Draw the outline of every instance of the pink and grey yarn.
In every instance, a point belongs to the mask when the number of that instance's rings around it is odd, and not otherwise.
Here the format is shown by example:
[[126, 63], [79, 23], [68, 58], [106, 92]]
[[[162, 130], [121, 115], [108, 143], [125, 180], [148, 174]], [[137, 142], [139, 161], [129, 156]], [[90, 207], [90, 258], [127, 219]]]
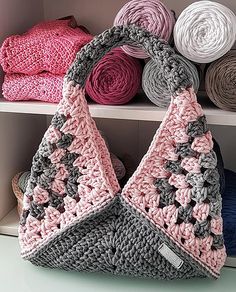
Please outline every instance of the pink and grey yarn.
[[[128, 27], [119, 26], [107, 30], [82, 49], [65, 77], [62, 101], [33, 159], [30, 179], [24, 198], [24, 210], [19, 229], [19, 237], [23, 257], [38, 265], [69, 270], [100, 271], [118, 274], [151, 277], [162, 279], [201, 277], [218, 277], [225, 260], [225, 250], [222, 234], [221, 201], [217, 160], [213, 148], [212, 136], [207, 126], [206, 121], [191, 84], [192, 80], [176, 57], [174, 52], [167, 44], [143, 29], [132, 26]], [[125, 44], [139, 44], [154, 60], [158, 59], [173, 97], [167, 113], [148, 150], [137, 169], [122, 190], [115, 176], [108, 150], [89, 112], [84, 89], [86, 81], [93, 67], [103, 55], [113, 48]], [[164, 243], [184, 261], [180, 268], [175, 267], [159, 253], [158, 248]]]

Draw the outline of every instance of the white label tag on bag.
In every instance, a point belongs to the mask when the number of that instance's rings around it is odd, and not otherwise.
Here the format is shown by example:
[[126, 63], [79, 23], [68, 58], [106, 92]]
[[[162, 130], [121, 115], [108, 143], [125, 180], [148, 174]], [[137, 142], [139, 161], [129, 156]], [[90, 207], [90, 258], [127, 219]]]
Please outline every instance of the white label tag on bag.
[[182, 259], [178, 256], [164, 243], [160, 245], [158, 249], [159, 253], [168, 261], [177, 269], [180, 269], [183, 264], [184, 263]]

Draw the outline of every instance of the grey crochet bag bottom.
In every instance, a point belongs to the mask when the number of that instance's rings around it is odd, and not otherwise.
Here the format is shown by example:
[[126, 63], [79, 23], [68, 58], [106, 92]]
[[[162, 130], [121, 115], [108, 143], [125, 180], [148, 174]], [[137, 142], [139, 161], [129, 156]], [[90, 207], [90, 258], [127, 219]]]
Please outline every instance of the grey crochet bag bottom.
[[[54, 268], [59, 268], [70, 271], [76, 270], [79, 271], [112, 273], [119, 275], [146, 277], [169, 280], [186, 278], [211, 276], [201, 266], [174, 244], [164, 233], [159, 230], [149, 221], [117, 195], [105, 208], [74, 224], [65, 230], [62, 233], [51, 240], [50, 244], [44, 246], [40, 251], [35, 253], [31, 262], [36, 265]], [[171, 250], [176, 252], [172, 254]]]
[[[162, 279], [176, 279], [196, 277], [207, 277], [218, 278], [226, 256], [222, 233], [221, 200], [217, 158], [213, 148], [213, 141], [203, 113], [192, 87], [192, 78], [185, 70], [175, 52], [166, 42], [139, 28], [133, 26], [125, 27], [120, 26], [111, 28], [95, 38], [80, 51], [65, 78], [62, 99], [48, 129], [45, 134], [33, 159], [30, 178], [24, 198], [23, 211], [19, 228], [19, 237], [22, 257], [37, 265], [68, 270], [109, 272], [114, 274], [129, 275]], [[105, 53], [113, 48], [126, 44], [139, 44], [159, 66], [173, 97], [165, 118], [157, 131], [149, 148], [138, 167], [122, 190], [116, 178], [107, 147], [91, 117], [85, 97], [84, 87], [86, 79], [93, 67]]]

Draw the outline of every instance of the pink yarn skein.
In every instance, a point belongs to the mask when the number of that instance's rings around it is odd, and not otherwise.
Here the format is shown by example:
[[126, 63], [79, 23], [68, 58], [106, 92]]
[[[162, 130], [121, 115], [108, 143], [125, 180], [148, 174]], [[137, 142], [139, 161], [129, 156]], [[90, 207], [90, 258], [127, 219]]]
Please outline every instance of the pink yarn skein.
[[21, 74], [6, 74], [3, 85], [2, 84], [3, 96], [8, 100], [13, 101], [32, 100], [36, 100], [54, 103], [58, 103], [61, 100], [62, 96], [63, 81], [64, 75], [55, 75], [48, 73], [43, 73], [32, 76]]
[[87, 43], [92, 40], [92, 36], [86, 33], [81, 28], [72, 28], [69, 24], [69, 20], [57, 20], [40, 23], [36, 25], [27, 32], [22, 35], [14, 35], [9, 37], [4, 41], [0, 51], [0, 63], [6, 73], [20, 73], [32, 75], [47, 71], [54, 74], [65, 74], [71, 63], [72, 63], [78, 51]]
[[[149, 31], [163, 39], [167, 41], [170, 39], [173, 29], [175, 23], [175, 19], [173, 14], [161, 1], [157, 0], [132, 0], [123, 6], [116, 16], [114, 21], [114, 25], [125, 25], [134, 24], [143, 28]], [[143, 59], [149, 57], [141, 48], [134, 46], [126, 45], [121, 48], [126, 52], [126, 53], [134, 57]]]
[[89, 96], [96, 102], [100, 104], [111, 105], [118, 105], [128, 103], [136, 94], [140, 87], [141, 81], [142, 68], [139, 60], [129, 56], [123, 52], [120, 48], [116, 48], [111, 51], [104, 56], [93, 69], [86, 83], [86, 91]]

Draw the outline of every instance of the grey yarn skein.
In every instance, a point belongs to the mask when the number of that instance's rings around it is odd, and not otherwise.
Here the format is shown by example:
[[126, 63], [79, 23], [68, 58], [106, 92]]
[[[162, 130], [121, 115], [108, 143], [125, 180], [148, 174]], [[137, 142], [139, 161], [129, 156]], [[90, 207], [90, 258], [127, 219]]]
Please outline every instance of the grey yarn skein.
[[[168, 87], [164, 74], [161, 67], [160, 67], [159, 63], [152, 59], [145, 65], [142, 77], [142, 87], [146, 95], [150, 100], [153, 103], [159, 107], [166, 108], [170, 103], [172, 94]], [[182, 56], [178, 55], [175, 56], [184, 68], [190, 77], [191, 84], [196, 92], [198, 91], [200, 82], [198, 70], [194, 64]]]

